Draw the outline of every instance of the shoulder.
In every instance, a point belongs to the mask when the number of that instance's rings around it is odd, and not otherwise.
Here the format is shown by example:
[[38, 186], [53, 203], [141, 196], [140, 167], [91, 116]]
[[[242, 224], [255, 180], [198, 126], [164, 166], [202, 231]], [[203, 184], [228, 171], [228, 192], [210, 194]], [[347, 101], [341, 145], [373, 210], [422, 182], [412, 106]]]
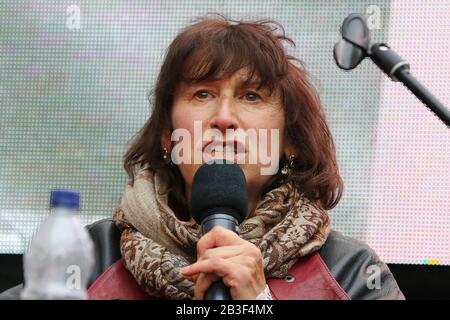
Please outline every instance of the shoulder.
[[335, 231], [331, 231], [326, 242], [319, 251], [320, 256], [327, 266], [333, 276], [345, 292], [353, 299], [404, 299], [404, 296], [388, 267], [378, 256], [373, 249], [363, 242], [350, 237], [345, 236], [339, 232]]

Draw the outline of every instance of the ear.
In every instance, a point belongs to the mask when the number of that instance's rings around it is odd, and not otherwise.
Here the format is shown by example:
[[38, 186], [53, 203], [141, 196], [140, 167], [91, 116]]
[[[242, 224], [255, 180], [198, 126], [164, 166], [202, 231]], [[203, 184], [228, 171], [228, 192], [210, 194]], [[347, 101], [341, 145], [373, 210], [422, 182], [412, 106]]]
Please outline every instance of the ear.
[[168, 150], [172, 149], [171, 148], [170, 130], [168, 129], [164, 129], [161, 138], [161, 146], [162, 148], [166, 148]]
[[297, 157], [297, 153], [296, 148], [295, 149], [291, 142], [287, 139], [283, 152], [284, 155], [287, 160], [291, 154], [292, 156], [292, 154], [296, 157]]

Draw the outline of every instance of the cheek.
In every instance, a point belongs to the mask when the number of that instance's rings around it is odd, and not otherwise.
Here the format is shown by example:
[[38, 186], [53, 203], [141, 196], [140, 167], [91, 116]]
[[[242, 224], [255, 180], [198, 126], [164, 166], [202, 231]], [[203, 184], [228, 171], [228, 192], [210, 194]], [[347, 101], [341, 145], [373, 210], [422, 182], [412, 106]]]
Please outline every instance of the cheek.
[[194, 121], [195, 119], [195, 115], [191, 114], [186, 108], [181, 108], [180, 106], [176, 105], [175, 105], [172, 110], [171, 120], [173, 128], [176, 129], [180, 128], [187, 129], [190, 133], [191, 131], [193, 132]]
[[286, 132], [285, 133], [286, 127], [285, 128], [284, 114], [283, 117], [279, 120], [278, 124], [279, 136], [279, 144], [280, 156], [283, 151], [284, 147]]
[[272, 123], [272, 129], [276, 129], [278, 132], [278, 139], [276, 139], [276, 145], [274, 146], [272, 145], [272, 141], [271, 139], [269, 140], [271, 144], [271, 149], [273, 148], [277, 148], [277, 146], [280, 152], [283, 150], [284, 146], [285, 125], [284, 116], [285, 115], [282, 116], [281, 117], [279, 113], [278, 115]]
[[[280, 113], [273, 113], [269, 116], [265, 115], [258, 118], [254, 117], [247, 122], [248, 128], [252, 128], [256, 129], [258, 138], [257, 144], [258, 146], [254, 148], [260, 152], [259, 144], [262, 143], [266, 146], [267, 150], [269, 153], [277, 151], [281, 155], [284, 148], [285, 134], [285, 121], [284, 116], [280, 110]], [[265, 139], [261, 142], [260, 139]], [[265, 130], [266, 134], [263, 133]], [[259, 130], [264, 130], [262, 132]]]
[[[189, 108], [185, 108], [182, 104], [175, 103], [172, 109], [172, 114], [171, 118], [172, 124], [174, 130], [179, 129], [183, 129], [188, 131], [190, 136], [190, 140], [191, 155], [193, 154], [195, 141], [193, 141], [194, 133], [194, 125], [196, 120], [201, 120], [201, 115]], [[184, 163], [179, 163], [178, 167], [183, 177], [186, 186], [192, 186], [193, 177], [195, 173], [198, 169], [200, 165]], [[179, 141], [172, 141], [173, 144], [182, 143]]]
[[284, 148], [284, 140], [286, 127], [285, 126], [285, 121], [284, 110], [280, 110], [277, 117], [276, 116], [276, 121], [274, 122], [274, 126], [277, 128], [279, 133], [278, 144], [280, 156], [281, 156]]
[[[247, 122], [248, 126], [254, 128], [258, 131], [261, 129], [266, 129], [266, 134], [258, 135], [258, 140], [255, 146], [251, 149], [252, 153], [256, 152], [256, 156], [259, 162], [255, 165], [244, 166], [244, 172], [246, 176], [250, 191], [257, 189], [270, 179], [271, 175], [264, 173], [270, 168], [271, 170], [278, 171], [279, 165], [279, 159], [283, 156], [285, 140], [284, 138], [285, 132], [285, 121], [283, 111], [264, 114], [262, 114], [258, 117], [253, 117], [253, 121]], [[265, 147], [261, 148], [261, 144], [265, 145]], [[263, 167], [267, 170], [262, 171]]]

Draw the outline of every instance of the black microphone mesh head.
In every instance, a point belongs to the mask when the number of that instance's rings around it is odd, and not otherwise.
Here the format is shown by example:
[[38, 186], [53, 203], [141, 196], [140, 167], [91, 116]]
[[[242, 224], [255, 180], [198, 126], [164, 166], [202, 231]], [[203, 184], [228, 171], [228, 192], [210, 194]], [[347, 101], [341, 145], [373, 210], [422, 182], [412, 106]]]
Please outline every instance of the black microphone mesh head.
[[190, 213], [197, 223], [201, 224], [204, 218], [211, 214], [215, 213], [210, 209], [219, 208], [225, 208], [227, 212], [234, 216], [240, 223], [244, 220], [247, 214], [248, 206], [248, 201], [247, 186], [245, 176], [241, 168], [238, 165], [225, 160], [224, 163], [206, 163], [201, 166], [194, 175], [192, 189], [190, 205]]

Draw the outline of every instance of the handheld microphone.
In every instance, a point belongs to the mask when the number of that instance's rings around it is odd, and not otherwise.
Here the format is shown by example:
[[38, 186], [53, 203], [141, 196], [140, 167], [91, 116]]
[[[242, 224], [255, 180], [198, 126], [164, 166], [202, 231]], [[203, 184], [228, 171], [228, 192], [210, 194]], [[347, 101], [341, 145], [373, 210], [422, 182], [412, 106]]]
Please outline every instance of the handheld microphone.
[[[247, 214], [248, 202], [247, 186], [245, 176], [242, 170], [238, 165], [222, 159], [222, 163], [206, 163], [202, 165], [194, 175], [190, 205], [189, 209], [191, 215], [197, 223], [201, 225], [202, 234], [207, 234], [214, 226], [220, 226], [237, 233], [239, 232], [239, 225], [245, 218]], [[205, 293], [205, 300], [231, 300], [231, 296], [229, 288], [224, 284], [221, 279], [212, 284]]]

